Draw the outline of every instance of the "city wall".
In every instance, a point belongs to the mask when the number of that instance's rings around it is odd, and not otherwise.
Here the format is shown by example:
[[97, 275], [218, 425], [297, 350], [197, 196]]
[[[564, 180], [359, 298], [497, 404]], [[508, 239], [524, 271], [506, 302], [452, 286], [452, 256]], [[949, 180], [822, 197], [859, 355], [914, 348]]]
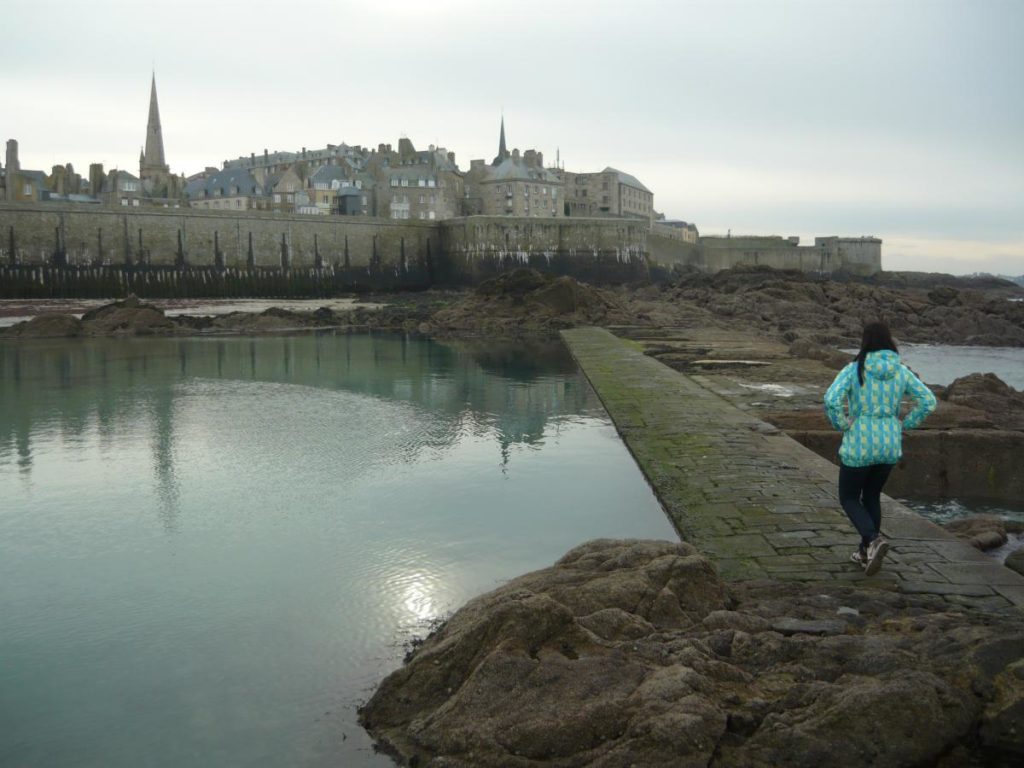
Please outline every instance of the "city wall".
[[0, 204], [0, 297], [110, 296], [132, 291], [144, 296], [319, 296], [347, 290], [389, 290], [472, 283], [523, 265], [601, 283], [647, 278], [646, 228], [639, 223], [605, 219], [566, 222], [498, 217], [470, 217], [439, 222], [395, 221], [362, 217], [317, 217], [256, 212], [204, 211], [193, 209], [125, 209], [46, 204]]
[[648, 238], [648, 248], [651, 261], [665, 267], [691, 267], [707, 272], [716, 272], [739, 266], [760, 266], [828, 275], [840, 272], [860, 276], [868, 276], [881, 271], [881, 241], [874, 238], [852, 238], [826, 237], [816, 238], [813, 246], [799, 246], [794, 239], [771, 237], [702, 238], [695, 244], [683, 242], [652, 233]]
[[649, 276], [647, 253], [648, 228], [646, 222], [618, 219], [545, 219], [475, 216], [441, 221], [442, 244], [447, 262], [454, 274], [474, 282], [516, 267], [533, 267], [546, 272], [571, 275], [587, 282], [606, 283], [646, 280]]
[[238, 212], [189, 209], [128, 209], [42, 203], [0, 204], [0, 297], [110, 297], [134, 291], [142, 296], [321, 296], [343, 291], [417, 289], [433, 286], [472, 284], [512, 269], [526, 266], [599, 284], [659, 279], [681, 265], [714, 272], [745, 263], [828, 274], [841, 271], [868, 276], [880, 269], [880, 241], [869, 239], [818, 238], [814, 246], [802, 247], [781, 238], [703, 238], [696, 245], [650, 233], [647, 221], [624, 219], [552, 219], [476, 216], [438, 221], [395, 221], [369, 217], [305, 216], [252, 211]]

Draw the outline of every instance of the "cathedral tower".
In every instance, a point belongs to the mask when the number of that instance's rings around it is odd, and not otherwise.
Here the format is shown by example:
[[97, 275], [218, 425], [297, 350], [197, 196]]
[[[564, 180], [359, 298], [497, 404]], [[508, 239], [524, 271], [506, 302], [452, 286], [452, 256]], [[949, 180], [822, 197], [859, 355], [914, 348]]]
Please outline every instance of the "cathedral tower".
[[147, 195], [154, 197], [170, 197], [176, 194], [176, 180], [171, 176], [165, 157], [154, 72], [151, 83], [151, 93], [147, 126], [145, 148], [140, 154], [140, 178], [143, 188]]

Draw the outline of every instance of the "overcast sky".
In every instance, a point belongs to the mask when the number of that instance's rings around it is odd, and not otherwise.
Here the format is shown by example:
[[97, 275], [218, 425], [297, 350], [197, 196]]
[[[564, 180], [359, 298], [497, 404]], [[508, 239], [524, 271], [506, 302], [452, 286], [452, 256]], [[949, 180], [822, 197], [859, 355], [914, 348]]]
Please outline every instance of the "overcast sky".
[[272, 3], [236, 0], [150, 2], [143, 0], [4, 0], [0, 59], [0, 138], [18, 138], [23, 169], [70, 162], [84, 174], [92, 161], [138, 173], [138, 155], [145, 138], [151, 68], [155, 67], [167, 160], [174, 172], [191, 174], [242, 154], [342, 143], [376, 146], [406, 136], [419, 148], [436, 143], [456, 152], [460, 166], [496, 155], [500, 115], [504, 112], [509, 147], [538, 148], [552, 165], [558, 151], [568, 170], [593, 171], [610, 165], [635, 175], [654, 192], [656, 210], [697, 224], [702, 234], [748, 234], [881, 236], [886, 269], [1024, 272], [1024, 0], [755, 0], [587, 2], [453, 0]]

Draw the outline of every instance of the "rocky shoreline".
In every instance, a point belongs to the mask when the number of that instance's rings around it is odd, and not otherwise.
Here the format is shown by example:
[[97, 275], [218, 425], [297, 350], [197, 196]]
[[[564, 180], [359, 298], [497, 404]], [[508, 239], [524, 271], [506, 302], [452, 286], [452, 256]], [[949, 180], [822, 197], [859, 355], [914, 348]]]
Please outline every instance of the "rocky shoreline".
[[567, 277], [555, 277], [527, 269], [516, 270], [484, 282], [472, 291], [434, 291], [368, 297], [384, 305], [377, 309], [355, 308], [345, 311], [322, 307], [313, 311], [298, 311], [273, 307], [258, 313], [236, 312], [218, 316], [169, 316], [161, 309], [135, 297], [89, 310], [79, 320], [68, 313], [43, 314], [0, 331], [0, 336], [20, 338], [207, 333], [251, 333], [332, 327], [384, 328], [436, 334], [466, 333], [491, 336], [554, 332], [583, 324], [657, 329], [700, 326], [754, 333], [826, 358], [830, 349], [858, 344], [861, 322], [872, 317], [888, 321], [899, 339], [909, 342], [1024, 347], [1024, 288], [1003, 280], [887, 272], [868, 280], [836, 280], [795, 272], [750, 267], [733, 269], [711, 275], [697, 272], [683, 273], [670, 282], [599, 289]]
[[1019, 765], [1024, 749], [1024, 616], [980, 614], [926, 597], [850, 587], [772, 582], [723, 583], [708, 560], [686, 543], [598, 540], [574, 548], [552, 567], [526, 575], [469, 602], [413, 653], [405, 666], [387, 677], [360, 712], [361, 723], [402, 764], [451, 768], [526, 768], [534, 766], [736, 766], [930, 766], [945, 767]]

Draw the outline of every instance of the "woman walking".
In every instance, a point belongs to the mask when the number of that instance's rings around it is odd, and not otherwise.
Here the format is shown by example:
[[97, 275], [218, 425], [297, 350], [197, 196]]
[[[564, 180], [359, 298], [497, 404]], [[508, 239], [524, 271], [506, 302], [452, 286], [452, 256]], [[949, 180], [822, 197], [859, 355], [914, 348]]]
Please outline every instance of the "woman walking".
[[[843, 509], [861, 536], [861, 545], [850, 558], [863, 567], [867, 575], [877, 574], [889, 546], [880, 534], [881, 516], [880, 495], [892, 468], [902, 457], [902, 432], [917, 427], [936, 407], [935, 395], [901, 361], [887, 324], [874, 322], [864, 326], [860, 350], [854, 361], [842, 369], [826, 392], [824, 399], [826, 413], [833, 427], [843, 432], [840, 450], [839, 495]], [[901, 402], [908, 392], [917, 403], [901, 422], [899, 415]]]

